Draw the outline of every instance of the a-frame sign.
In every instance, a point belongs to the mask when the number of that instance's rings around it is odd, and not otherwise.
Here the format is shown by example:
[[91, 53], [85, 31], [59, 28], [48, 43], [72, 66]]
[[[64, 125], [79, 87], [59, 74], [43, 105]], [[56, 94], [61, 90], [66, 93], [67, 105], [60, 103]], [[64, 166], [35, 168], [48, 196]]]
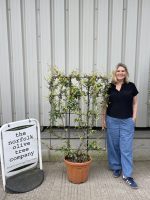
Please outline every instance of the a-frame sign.
[[0, 129], [0, 145], [1, 163], [2, 177], [4, 190], [8, 192], [15, 193], [26, 192], [31, 190], [41, 184], [44, 178], [42, 167], [41, 143], [40, 138], [40, 129], [39, 122], [35, 119], [28, 119], [26, 120], [18, 121], [3, 125]]

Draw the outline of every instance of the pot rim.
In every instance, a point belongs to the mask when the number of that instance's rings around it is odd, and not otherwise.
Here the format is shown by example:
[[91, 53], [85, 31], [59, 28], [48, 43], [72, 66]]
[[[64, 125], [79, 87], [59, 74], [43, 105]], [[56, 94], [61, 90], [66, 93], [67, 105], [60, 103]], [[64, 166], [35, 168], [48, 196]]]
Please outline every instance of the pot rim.
[[90, 160], [85, 162], [81, 162], [83, 163], [69, 161], [65, 159], [64, 158], [64, 162], [69, 164], [70, 165], [74, 165], [78, 166], [87, 165], [91, 163], [92, 162], [92, 158], [90, 156]]

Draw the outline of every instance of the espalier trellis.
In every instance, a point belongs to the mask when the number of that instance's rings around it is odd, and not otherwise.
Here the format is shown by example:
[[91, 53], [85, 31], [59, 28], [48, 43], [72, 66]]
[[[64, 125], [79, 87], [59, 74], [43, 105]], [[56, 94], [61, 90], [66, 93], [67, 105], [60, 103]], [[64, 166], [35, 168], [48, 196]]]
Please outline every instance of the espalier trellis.
[[[88, 154], [88, 150], [101, 150], [95, 139], [89, 142], [89, 138], [95, 133], [94, 127], [96, 126], [97, 122], [100, 118], [100, 112], [103, 107], [107, 106], [107, 101], [108, 97], [107, 93], [109, 86], [109, 82], [107, 77], [96, 74], [98, 73], [94, 73], [87, 75], [82, 75], [75, 71], [74, 71], [68, 75], [64, 74], [55, 67], [51, 72], [48, 78], [49, 92], [49, 102], [51, 107], [50, 116], [50, 131], [52, 131], [55, 126], [59, 127], [63, 127], [68, 136], [66, 143], [61, 149], [65, 154], [66, 157], [71, 160], [75, 160], [81, 162], [84, 160], [88, 160], [89, 155]], [[73, 117], [73, 127], [79, 130], [79, 136], [80, 142], [78, 147], [76, 150], [71, 147], [70, 142], [70, 137], [71, 117]], [[57, 135], [58, 138], [62, 136]]]

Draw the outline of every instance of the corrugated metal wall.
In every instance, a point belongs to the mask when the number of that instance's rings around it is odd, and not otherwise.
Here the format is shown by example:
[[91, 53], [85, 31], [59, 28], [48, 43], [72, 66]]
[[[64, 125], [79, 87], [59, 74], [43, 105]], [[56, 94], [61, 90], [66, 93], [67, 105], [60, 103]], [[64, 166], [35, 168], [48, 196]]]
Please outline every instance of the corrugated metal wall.
[[78, 70], [83, 73], [87, 73], [93, 71], [98, 71], [104, 74], [110, 73], [117, 63], [121, 61], [129, 66], [130, 80], [135, 82], [139, 91], [139, 107], [137, 123], [137, 127], [145, 127], [149, 126], [148, 99], [149, 74], [150, 58], [150, 28], [149, 24], [150, 14], [150, 0], [0, 0], [0, 124], [30, 117], [33, 117], [39, 120], [42, 126], [49, 125], [49, 104], [47, 100], [48, 93], [46, 79], [49, 66], [55, 65], [67, 73], [73, 70]]

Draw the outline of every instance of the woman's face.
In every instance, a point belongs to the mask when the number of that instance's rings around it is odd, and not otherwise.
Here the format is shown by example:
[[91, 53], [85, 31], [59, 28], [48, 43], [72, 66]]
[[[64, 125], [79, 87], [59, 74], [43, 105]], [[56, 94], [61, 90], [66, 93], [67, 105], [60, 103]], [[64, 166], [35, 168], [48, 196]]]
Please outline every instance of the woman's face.
[[116, 77], [118, 81], [123, 81], [126, 77], [127, 73], [125, 69], [126, 68], [124, 68], [121, 66], [120, 65], [116, 71]]

